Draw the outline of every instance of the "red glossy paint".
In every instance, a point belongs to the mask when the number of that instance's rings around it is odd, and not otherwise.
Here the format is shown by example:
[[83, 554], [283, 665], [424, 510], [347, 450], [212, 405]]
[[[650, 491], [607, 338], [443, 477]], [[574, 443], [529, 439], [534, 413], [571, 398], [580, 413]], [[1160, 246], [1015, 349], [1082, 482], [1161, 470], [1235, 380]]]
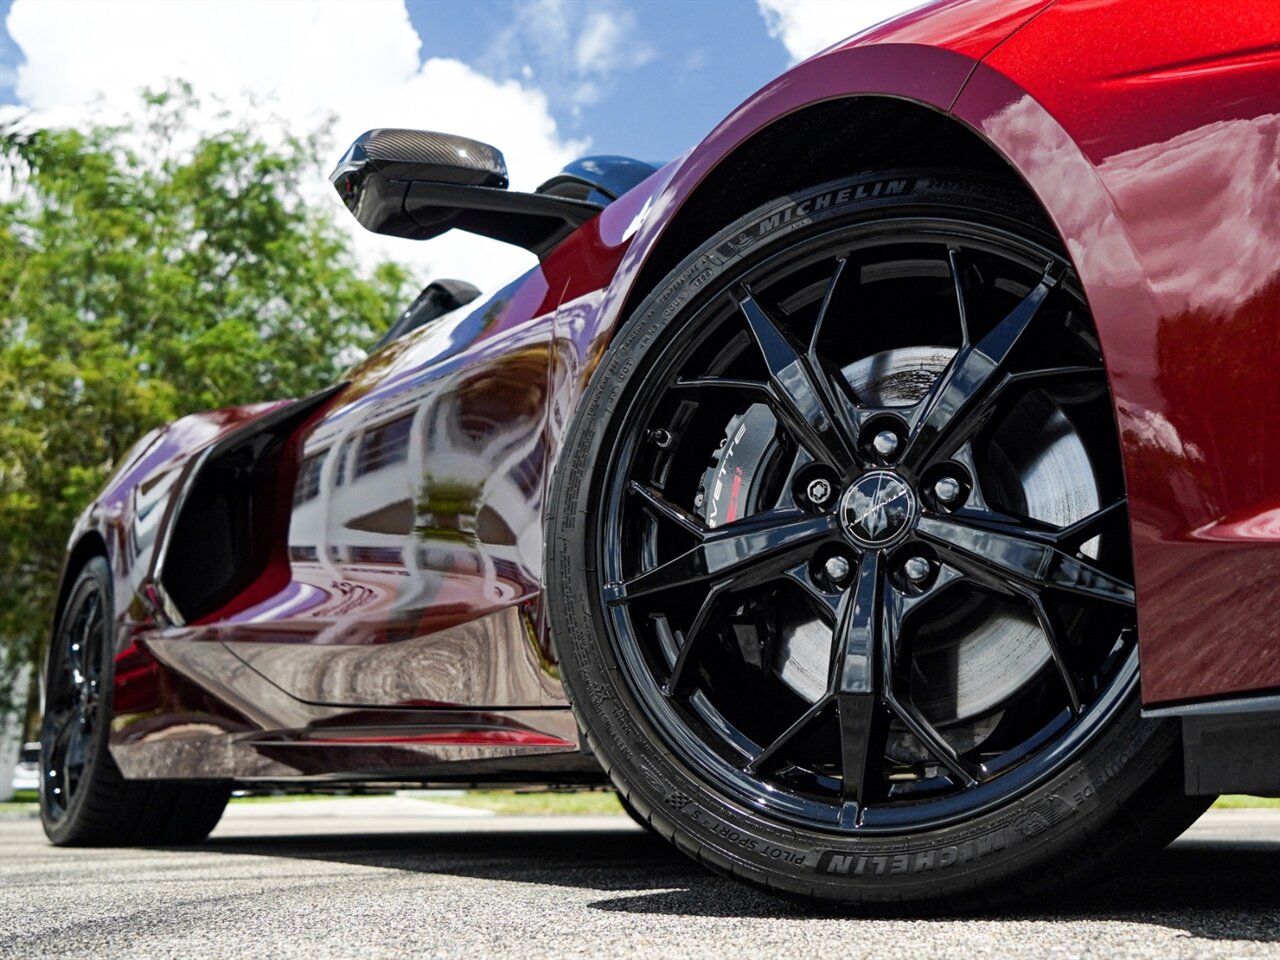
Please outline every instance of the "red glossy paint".
[[878, 25], [834, 46], [833, 51], [885, 43], [907, 44], [946, 49], [975, 61], [981, 60], [1006, 38], [1052, 4], [1053, 0], [943, 0], [943, 2], [927, 4], [883, 24]]
[[[1273, 442], [1280, 401], [1280, 7], [1250, 2], [1100, 0], [952, 0], [872, 29], [795, 67], [744, 102], [702, 142], [583, 226], [535, 270], [494, 294], [387, 346], [351, 373], [351, 385], [298, 433], [281, 472], [291, 520], [278, 557], [254, 588], [191, 626], [166, 615], [154, 576], [154, 549], [186, 472], [202, 450], [278, 407], [266, 405], [187, 417], [145, 438], [75, 529], [73, 544], [92, 532], [103, 538], [115, 578], [119, 629], [114, 752], [130, 776], [392, 776], [489, 758], [500, 764], [571, 750], [577, 739], [542, 622], [543, 502], [553, 463], [588, 378], [621, 323], [643, 265], [710, 172], [781, 117], [828, 99], [858, 96], [911, 101], [970, 126], [1016, 169], [1043, 204], [1072, 253], [1099, 327], [1121, 429], [1134, 530], [1144, 700], [1154, 703], [1280, 687], [1280, 453]], [[342, 748], [301, 745], [325, 726], [341, 727]], [[457, 741], [485, 727], [488, 740]]]
[[1280, 6], [1265, 3], [1170, 0], [1158, 6], [1121, 0], [1109, 3], [1059, 3], [999, 47], [977, 71], [954, 107], [956, 115], [976, 128], [1019, 169], [1053, 218], [1077, 263], [1100, 332], [1122, 434], [1135, 552], [1144, 702], [1150, 704], [1280, 687], [1280, 449], [1275, 442], [1280, 415], [1280, 26]]
[[539, 313], [566, 281], [542, 269], [437, 324], [429, 325], [390, 345], [351, 373], [351, 388], [306, 434], [301, 453], [314, 477], [294, 500], [288, 540], [292, 570], [285, 589], [215, 627], [220, 639], [276, 684], [294, 695], [325, 703], [384, 702], [391, 689], [364, 683], [369, 674], [396, 661], [395, 702], [428, 699], [450, 702], [540, 706], [550, 697], [527, 656], [529, 638], [535, 636], [541, 560], [537, 549], [547, 453], [545, 418], [553, 316]]
[[[287, 404], [287, 400], [190, 415], [152, 431], [134, 445], [97, 499], [81, 514], [68, 542], [73, 546], [95, 533], [105, 543], [116, 581], [115, 602], [123, 624], [150, 624], [152, 563], [156, 539], [163, 526], [182, 472], [202, 450]], [[128, 645], [127, 639], [122, 637], [118, 650]]]

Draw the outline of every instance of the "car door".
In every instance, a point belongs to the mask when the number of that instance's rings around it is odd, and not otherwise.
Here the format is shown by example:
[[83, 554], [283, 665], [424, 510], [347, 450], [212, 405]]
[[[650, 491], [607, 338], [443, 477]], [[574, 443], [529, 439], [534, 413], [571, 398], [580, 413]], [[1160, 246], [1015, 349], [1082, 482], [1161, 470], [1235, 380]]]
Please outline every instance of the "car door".
[[556, 694], [557, 686], [538, 642], [542, 504], [548, 451], [547, 394], [556, 294], [540, 268], [495, 293], [389, 343], [351, 373], [351, 385], [306, 435], [294, 493], [289, 535], [290, 588], [237, 618], [224, 635], [234, 654], [294, 697], [315, 703], [381, 706], [538, 706]]

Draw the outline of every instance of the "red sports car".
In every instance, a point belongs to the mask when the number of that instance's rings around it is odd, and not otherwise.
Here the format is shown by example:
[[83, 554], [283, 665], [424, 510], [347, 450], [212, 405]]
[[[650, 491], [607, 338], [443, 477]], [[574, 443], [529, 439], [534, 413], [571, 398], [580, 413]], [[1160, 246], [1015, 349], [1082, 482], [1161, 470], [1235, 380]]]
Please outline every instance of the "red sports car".
[[1221, 791], [1280, 794], [1280, 6], [1248, 0], [973, 0], [936, 4], [875, 28], [803, 62], [748, 99], [691, 152], [660, 168], [614, 156], [582, 159], [529, 195], [511, 192], [496, 148], [444, 134], [376, 129], [357, 139], [332, 176], [343, 201], [366, 228], [418, 241], [460, 228], [534, 250], [540, 265], [487, 297], [461, 281], [433, 282], [344, 382], [316, 396], [185, 417], [144, 437], [73, 531], [45, 676], [41, 805], [55, 844], [196, 842], [213, 828], [234, 785], [612, 784], [637, 819], [713, 869], [780, 893], [839, 903], [934, 901], [956, 908], [1054, 891], [1139, 846], [1173, 838]]

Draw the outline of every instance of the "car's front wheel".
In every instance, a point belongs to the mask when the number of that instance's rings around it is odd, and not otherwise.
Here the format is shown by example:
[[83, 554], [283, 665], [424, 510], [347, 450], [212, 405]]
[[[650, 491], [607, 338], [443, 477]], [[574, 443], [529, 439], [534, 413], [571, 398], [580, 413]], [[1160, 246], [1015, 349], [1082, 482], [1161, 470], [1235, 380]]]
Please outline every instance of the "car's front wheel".
[[1135, 601], [1124, 482], [1105, 372], [1090, 312], [1066, 254], [1021, 197], [999, 185], [906, 171], [823, 184], [769, 204], [715, 234], [656, 288], [619, 333], [591, 381], [556, 471], [547, 557], [551, 620], [569, 695], [597, 755], [642, 818], [711, 867], [780, 891], [841, 903], [947, 900], [957, 906], [1058, 888], [1133, 842], [1166, 840], [1202, 808], [1182, 798], [1177, 728], [1138, 717]]

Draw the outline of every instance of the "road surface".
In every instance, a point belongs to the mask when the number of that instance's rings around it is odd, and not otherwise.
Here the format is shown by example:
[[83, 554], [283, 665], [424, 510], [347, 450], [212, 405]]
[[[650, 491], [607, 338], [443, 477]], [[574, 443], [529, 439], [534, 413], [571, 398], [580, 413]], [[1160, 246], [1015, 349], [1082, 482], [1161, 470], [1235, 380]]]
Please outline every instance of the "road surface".
[[34, 819], [0, 820], [0, 958], [243, 958], [536, 957], [987, 958], [1280, 957], [1280, 809], [1212, 811], [1171, 847], [1072, 900], [995, 916], [922, 920], [827, 917], [712, 876], [621, 816], [489, 816], [402, 796], [233, 805], [208, 844], [195, 850], [79, 850], [50, 848]]

